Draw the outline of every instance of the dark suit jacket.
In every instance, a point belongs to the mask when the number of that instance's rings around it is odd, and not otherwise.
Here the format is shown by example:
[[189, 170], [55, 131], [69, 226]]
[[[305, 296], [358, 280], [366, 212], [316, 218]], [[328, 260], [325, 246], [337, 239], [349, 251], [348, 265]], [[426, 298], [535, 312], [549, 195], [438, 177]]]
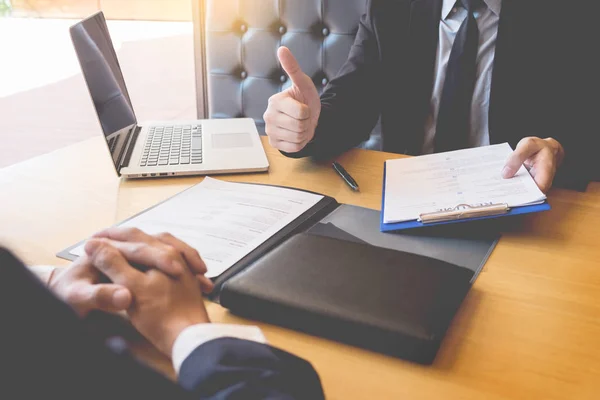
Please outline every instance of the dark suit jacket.
[[[503, 0], [494, 65], [489, 114], [491, 144], [509, 142], [514, 148], [520, 139], [529, 136], [554, 137], [565, 147], [566, 159], [561, 172], [571, 184], [580, 188], [589, 182], [591, 168], [598, 168], [598, 162], [591, 163], [590, 146], [598, 140], [598, 127], [592, 125], [592, 116], [600, 110], [597, 98], [598, 90], [597, 67], [598, 44], [593, 42], [596, 13], [592, 13], [593, 2], [579, 0], [564, 2], [541, 0]], [[322, 111], [314, 140], [301, 152], [287, 155], [294, 157], [310, 156], [329, 158], [359, 144], [368, 138], [380, 115], [382, 123], [383, 151], [419, 155], [423, 144], [425, 121], [430, 109], [442, 0], [369, 0], [367, 12], [361, 20], [357, 36], [346, 63], [322, 95]]]
[[214, 340], [198, 347], [182, 364], [178, 385], [135, 361], [124, 348], [109, 347], [89, 330], [70, 308], [55, 297], [19, 262], [5, 250], [0, 248], [0, 368], [1, 374], [0, 399], [142, 399], [322, 399], [323, 395], [318, 376], [309, 363], [288, 353], [269, 346], [247, 341], [229, 338]]

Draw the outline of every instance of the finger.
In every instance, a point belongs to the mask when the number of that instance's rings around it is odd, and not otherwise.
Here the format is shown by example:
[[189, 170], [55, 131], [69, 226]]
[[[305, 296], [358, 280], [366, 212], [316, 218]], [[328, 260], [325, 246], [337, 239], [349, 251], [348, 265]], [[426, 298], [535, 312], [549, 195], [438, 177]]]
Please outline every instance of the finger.
[[301, 150], [306, 146], [307, 142], [303, 142], [298, 144], [279, 140], [274, 139], [270, 138], [269, 141], [271, 145], [272, 146], [277, 149], [287, 153], [295, 153], [300, 151]]
[[107, 312], [118, 312], [126, 309], [130, 307], [132, 300], [131, 292], [123, 286], [112, 284], [93, 284], [90, 282], [84, 282], [82, 281], [77, 284], [72, 285], [67, 293], [65, 301], [83, 315], [87, 314], [90, 310], [99, 310]]
[[510, 155], [505, 164], [502, 174], [504, 179], [512, 178], [519, 170], [526, 160], [532, 157], [544, 147], [542, 141], [536, 138], [523, 138], [518, 144], [514, 152]]
[[183, 256], [188, 265], [191, 269], [193, 273], [198, 274], [205, 274], [207, 271], [207, 267], [205, 263], [202, 259], [198, 251], [179, 239], [168, 233], [161, 233], [155, 236], [158, 240], [166, 244], [171, 246], [180, 252]]
[[548, 192], [552, 185], [553, 178], [554, 174], [547, 169], [541, 168], [539, 171], [535, 166], [534, 179], [540, 190], [545, 194]]
[[306, 79], [304, 79], [305, 75], [301, 69], [298, 62], [290, 50], [286, 46], [281, 46], [278, 50], [277, 55], [282, 67], [286, 73], [290, 78], [293, 84], [302, 92], [311, 89], [310, 87], [307, 87], [308, 84]]
[[305, 142], [309, 133], [304, 132], [302, 133], [294, 132], [284, 128], [269, 124], [265, 127], [265, 131], [269, 137], [275, 141], [280, 141], [292, 143], [297, 144], [301, 144]]
[[128, 289], [122, 286], [114, 284], [99, 284], [89, 286], [90, 294], [90, 304], [96, 309], [107, 312], [117, 312], [125, 310], [131, 306], [132, 300], [132, 294]]
[[300, 102], [288, 95], [278, 99], [274, 106], [275, 110], [296, 120], [305, 121], [310, 121], [310, 109], [307, 105]]
[[163, 243], [156, 239], [157, 244], [150, 244], [142, 242], [132, 242], [110, 241], [110, 245], [119, 251], [129, 263], [137, 264], [146, 268], [152, 268], [160, 270], [166, 274], [174, 277], [178, 277], [184, 274], [188, 269], [187, 265], [181, 252], [173, 246]]
[[294, 84], [300, 83], [303, 73], [298, 62], [290, 50], [284, 46], [280, 46], [277, 52], [278, 58], [280, 62], [282, 67], [286, 73], [290, 78]]
[[200, 285], [201, 289], [203, 293], [210, 293], [214, 289], [214, 285], [211, 279], [202, 274], [197, 274], [196, 277]]
[[114, 243], [107, 239], [89, 239], [85, 245], [84, 248], [90, 258], [92, 265], [107, 276], [114, 283], [130, 288], [134, 286], [144, 278], [144, 274], [132, 267], [119, 250], [115, 248]]
[[279, 112], [273, 112], [266, 115], [268, 123], [273, 126], [287, 130], [295, 133], [302, 134], [308, 131], [310, 124], [310, 120], [308, 119], [301, 120], [291, 117], [285, 113]]
[[551, 187], [555, 174], [556, 168], [553, 155], [549, 149], [543, 149], [539, 154], [534, 163], [533, 167], [530, 171], [538, 187], [543, 193], [547, 193]]
[[[140, 244], [145, 244], [156, 249], [162, 248], [164, 251], [164, 247], [159, 245], [163, 243], [157, 238], [144, 232], [137, 228], [131, 227], [111, 227], [94, 235], [94, 237], [101, 237], [108, 238], [115, 241], [126, 242]], [[174, 277], [179, 276], [185, 272], [186, 266], [185, 262], [170, 262], [167, 255], [157, 259], [159, 263], [147, 264], [151, 258], [143, 249], [141, 245], [137, 249], [133, 246], [128, 246], [129, 251], [127, 258], [132, 262], [148, 267], [158, 268], [165, 273]], [[201, 259], [199, 263], [194, 259], [194, 266], [200, 270], [205, 267]], [[143, 252], [137, 257], [132, 254], [137, 251]], [[172, 261], [177, 257], [173, 254]]]
[[112, 240], [123, 241], [153, 243], [158, 241], [152, 236], [147, 234], [141, 230], [137, 228], [133, 227], [126, 227], [114, 226], [101, 231], [96, 233], [91, 237], [98, 238], [107, 238]]

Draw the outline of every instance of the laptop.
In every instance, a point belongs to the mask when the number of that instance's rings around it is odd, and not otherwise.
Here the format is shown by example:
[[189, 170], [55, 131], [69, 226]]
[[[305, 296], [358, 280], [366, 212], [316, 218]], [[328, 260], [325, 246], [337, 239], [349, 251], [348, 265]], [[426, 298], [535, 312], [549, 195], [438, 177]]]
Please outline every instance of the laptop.
[[183, 175], [201, 175], [225, 173], [259, 172], [268, 170], [269, 164], [254, 121], [250, 118], [170, 121], [153, 121], [139, 124], [136, 117], [103, 13], [99, 12], [69, 28], [71, 38], [114, 165], [118, 175], [127, 178], [148, 178]]

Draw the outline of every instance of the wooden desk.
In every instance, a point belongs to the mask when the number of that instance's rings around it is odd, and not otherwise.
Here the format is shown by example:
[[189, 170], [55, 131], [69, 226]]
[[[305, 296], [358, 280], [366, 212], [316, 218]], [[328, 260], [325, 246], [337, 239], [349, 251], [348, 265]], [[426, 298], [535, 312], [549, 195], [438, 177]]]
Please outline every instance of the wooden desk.
[[[329, 399], [597, 399], [600, 395], [600, 186], [595, 182], [587, 193], [556, 190], [551, 193], [552, 212], [526, 217], [523, 229], [504, 235], [454, 321], [433, 366], [426, 367], [265, 324], [260, 324], [270, 343], [310, 360], [319, 372]], [[179, 192], [202, 179], [189, 178], [142, 181], [122, 181], [117, 179], [99, 137], [0, 171], [0, 242], [11, 247], [29, 263], [66, 264], [53, 256], [56, 252], [100, 229], [109, 226]], [[334, 197], [341, 202], [379, 209], [383, 161], [398, 156], [360, 150], [351, 151], [339, 159], [361, 185], [361, 194], [351, 192], [329, 166], [316, 166], [305, 160], [286, 159], [266, 145], [271, 166], [270, 174], [223, 176], [227, 180], [288, 185], [320, 192]], [[218, 305], [208, 304], [213, 322], [252, 323], [230, 315]], [[146, 348], [141, 355], [166, 373], [172, 374], [168, 361]]]

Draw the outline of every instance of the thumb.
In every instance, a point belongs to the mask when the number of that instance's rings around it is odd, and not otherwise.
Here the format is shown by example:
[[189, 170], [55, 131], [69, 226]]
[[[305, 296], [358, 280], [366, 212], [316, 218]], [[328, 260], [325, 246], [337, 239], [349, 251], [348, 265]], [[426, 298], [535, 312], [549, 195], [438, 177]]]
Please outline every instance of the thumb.
[[132, 300], [131, 292], [126, 288], [120, 285], [114, 284], [85, 284], [75, 286], [69, 296], [68, 302], [81, 314], [85, 315], [92, 310], [99, 310], [107, 312], [116, 312], [125, 310], [130, 307]]
[[280, 62], [282, 67], [293, 83], [301, 92], [312, 88], [308, 85], [313, 85], [312, 81], [306, 79], [307, 77], [302, 71], [298, 62], [290, 50], [286, 46], [281, 46], [278, 50], [278, 58]]
[[532, 138], [525, 138], [518, 143], [516, 148], [509, 157], [506, 162], [502, 172], [502, 177], [506, 179], [511, 178], [517, 173], [525, 161], [526, 161], [540, 151], [541, 147], [540, 143]]

